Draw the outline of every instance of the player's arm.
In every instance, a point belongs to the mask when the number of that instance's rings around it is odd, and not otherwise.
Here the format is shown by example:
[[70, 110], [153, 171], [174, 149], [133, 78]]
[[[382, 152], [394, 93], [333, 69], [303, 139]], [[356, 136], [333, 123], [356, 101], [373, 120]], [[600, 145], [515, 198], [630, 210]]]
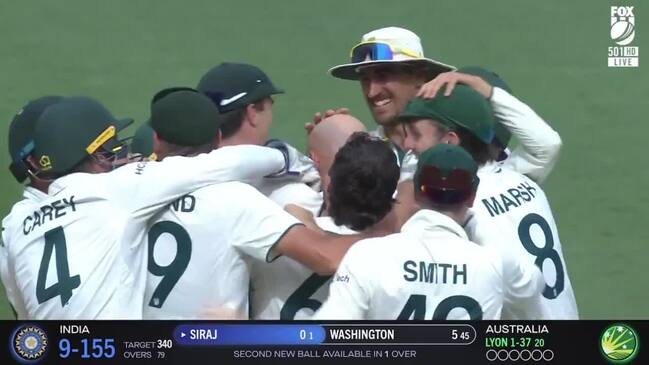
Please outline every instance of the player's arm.
[[268, 253], [267, 260], [269, 262], [281, 255], [289, 257], [303, 264], [320, 275], [331, 275], [338, 269], [339, 265], [349, 248], [356, 242], [367, 237], [359, 234], [353, 235], [339, 235], [322, 231], [312, 230], [303, 226], [295, 226], [286, 233]]
[[220, 148], [209, 153], [191, 157], [174, 156], [166, 158], [161, 162], [152, 161], [128, 164], [107, 174], [98, 174], [96, 179], [103, 183], [108, 192], [108, 196], [118, 202], [135, 218], [148, 218], [162, 207], [184, 195], [210, 184], [231, 181], [249, 181], [280, 172], [286, 169], [287, 164], [284, 154], [275, 149], [250, 145], [242, 145]]
[[[315, 230], [307, 228], [297, 219], [285, 211], [251, 186], [243, 184], [235, 184], [227, 197], [223, 197], [223, 207], [231, 207], [231, 217], [235, 224], [231, 227], [232, 243], [239, 252], [260, 261], [271, 262], [280, 255], [285, 255], [307, 266], [316, 273], [323, 275], [329, 275], [335, 272], [346, 252], [353, 243], [369, 236], [357, 235], [347, 235], [341, 236], [325, 232], [319, 229]], [[384, 234], [383, 232], [375, 232], [373, 236]]]
[[368, 267], [368, 261], [373, 264], [372, 260], [367, 260], [360, 247], [352, 247], [342, 261], [339, 268], [333, 278], [329, 288], [329, 295], [318, 311], [314, 315], [312, 319], [317, 320], [361, 320], [366, 318], [366, 314], [369, 309], [370, 304], [372, 283], [371, 279], [372, 275], [367, 271]]
[[504, 302], [503, 305], [507, 308], [507, 312], [516, 314], [516, 319], [523, 319], [534, 320], [549, 319], [544, 306], [542, 298], [542, 292], [545, 286], [545, 282], [542, 274], [537, 266], [529, 262], [519, 259], [511, 254], [503, 253]]
[[269, 198], [281, 207], [285, 207], [286, 205], [293, 204], [308, 210], [314, 215], [318, 214], [321, 208], [323, 201], [323, 196], [321, 192], [316, 192], [307, 185], [303, 183], [290, 183], [282, 185], [268, 194]]
[[[20, 292], [17, 285], [15, 271], [12, 264], [9, 253], [9, 248], [4, 243], [9, 241], [5, 235], [5, 231], [3, 227], [2, 232], [2, 241], [0, 241], [0, 279], [5, 290], [6, 296], [17, 319], [25, 319], [24, 311], [25, 307], [20, 296]], [[17, 310], [21, 310], [21, 316], [18, 315]]]
[[562, 141], [558, 133], [527, 105], [506, 91], [494, 86], [490, 100], [496, 116], [509, 131], [518, 139], [520, 143], [503, 163], [516, 171], [525, 175], [540, 184], [548, 177], [558, 159]]

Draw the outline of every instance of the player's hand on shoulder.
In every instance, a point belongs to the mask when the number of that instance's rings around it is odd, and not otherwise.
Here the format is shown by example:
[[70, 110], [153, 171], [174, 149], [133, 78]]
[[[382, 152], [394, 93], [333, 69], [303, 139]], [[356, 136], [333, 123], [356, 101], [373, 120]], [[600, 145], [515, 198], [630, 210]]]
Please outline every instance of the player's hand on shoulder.
[[284, 210], [302, 222], [308, 228], [316, 230], [320, 230], [320, 229], [315, 220], [315, 218], [312, 212], [306, 209], [295, 204], [287, 204], [284, 208]]
[[314, 127], [323, 120], [334, 115], [339, 114], [345, 114], [349, 115], [351, 111], [347, 108], [344, 107], [336, 109], [328, 109], [324, 112], [316, 112], [314, 115], [313, 121], [305, 124], [305, 129], [308, 134], [310, 134]]
[[284, 155], [285, 163], [285, 168], [280, 172], [267, 176], [267, 178], [280, 179], [285, 179], [292, 181], [304, 183], [313, 188], [314, 190], [319, 188], [320, 184], [320, 177], [313, 161], [294, 147], [289, 144], [288, 143], [278, 139], [270, 139], [264, 146], [277, 149]]
[[450, 96], [457, 83], [466, 85], [481, 93], [486, 98], [490, 98], [492, 93], [492, 86], [480, 77], [453, 71], [440, 74], [432, 80], [424, 84], [420, 89], [416, 96], [425, 99], [431, 99], [435, 97], [441, 88], [445, 87], [444, 96]]

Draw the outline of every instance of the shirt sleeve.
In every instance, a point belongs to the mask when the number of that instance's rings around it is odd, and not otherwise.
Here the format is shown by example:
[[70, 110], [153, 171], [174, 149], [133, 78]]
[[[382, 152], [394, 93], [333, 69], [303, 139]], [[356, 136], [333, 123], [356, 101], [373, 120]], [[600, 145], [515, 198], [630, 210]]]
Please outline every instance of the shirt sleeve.
[[103, 185], [109, 198], [128, 211], [132, 219], [149, 218], [158, 210], [183, 195], [210, 184], [231, 181], [249, 181], [282, 170], [285, 165], [284, 155], [275, 149], [250, 145], [221, 147], [209, 153], [191, 157], [174, 156], [166, 158], [162, 161], [145, 161], [126, 165], [106, 174], [90, 175]]
[[363, 263], [367, 261], [367, 255], [362, 252], [363, 242], [359, 241], [349, 249], [342, 261], [337, 272], [335, 273], [329, 288], [329, 296], [320, 308], [314, 315], [313, 320], [360, 320], [365, 319], [370, 306], [371, 296], [371, 288], [370, 273], [366, 270], [367, 266]]
[[400, 168], [400, 175], [399, 182], [401, 182], [413, 179], [417, 166], [418, 160], [415, 154], [411, 151], [407, 151], [401, 163]]
[[236, 190], [232, 190], [228, 197], [224, 197], [223, 206], [230, 207], [230, 216], [233, 222], [232, 245], [240, 252], [257, 260], [270, 262], [277, 257], [273, 249], [291, 227], [303, 224], [251, 186], [237, 183]]
[[5, 242], [9, 242], [8, 237], [5, 236], [5, 231], [3, 227], [2, 234], [2, 242], [0, 242], [0, 278], [6, 293], [7, 298], [14, 311], [19, 311], [20, 313], [16, 313], [18, 317], [17, 319], [24, 319], [24, 309], [25, 307], [19, 295], [20, 291], [18, 289], [15, 279], [15, 271], [11, 262], [9, 252], [9, 247], [5, 246]]
[[505, 283], [503, 313], [503, 319], [516, 319], [533, 320], [550, 319], [546, 313], [541, 294], [545, 284], [541, 271], [533, 264], [522, 260], [518, 260], [511, 254], [504, 254], [503, 263], [504, 277]]
[[470, 240], [482, 246], [492, 249], [502, 260], [503, 284], [503, 290], [504, 298], [502, 319], [548, 319], [542, 299], [541, 294], [545, 284], [541, 271], [533, 263], [526, 261], [524, 256], [517, 256], [516, 252], [512, 252], [512, 244], [507, 244], [507, 240], [516, 240], [484, 221], [480, 221], [478, 215], [473, 215], [464, 227]]
[[520, 145], [516, 147], [505, 161], [503, 165], [529, 177], [540, 184], [548, 177], [558, 159], [562, 142], [558, 133], [554, 130], [537, 114], [527, 105], [501, 88], [494, 87], [491, 102], [496, 118], [519, 140]]
[[268, 197], [274, 202], [281, 207], [284, 207], [288, 204], [295, 204], [308, 210], [317, 216], [323, 203], [322, 193], [315, 191], [305, 184], [295, 182], [297, 183], [285, 183], [273, 189], [268, 193]]

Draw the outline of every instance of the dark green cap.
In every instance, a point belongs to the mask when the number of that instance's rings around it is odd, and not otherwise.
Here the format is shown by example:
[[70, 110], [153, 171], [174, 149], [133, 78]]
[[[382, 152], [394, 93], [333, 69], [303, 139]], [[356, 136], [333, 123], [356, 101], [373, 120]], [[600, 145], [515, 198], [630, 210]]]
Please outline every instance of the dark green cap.
[[42, 113], [50, 106], [60, 101], [63, 98], [59, 96], [45, 96], [40, 98], [30, 101], [15, 115], [10, 124], [8, 138], [9, 152], [11, 159], [10, 171], [18, 182], [22, 183], [28, 176], [28, 167], [23, 160], [34, 152], [34, 133], [36, 122]]
[[438, 204], [457, 204], [466, 200], [470, 194], [476, 191], [479, 181], [477, 174], [478, 166], [469, 153], [460, 146], [442, 143], [427, 150], [419, 156], [417, 167], [414, 177], [414, 184], [415, 190], [425, 194], [431, 202]]
[[160, 138], [167, 142], [182, 146], [200, 146], [214, 141], [221, 123], [221, 119], [218, 109], [210, 99], [196, 90], [191, 88], [175, 87], [160, 91], [154, 96], [151, 106], [150, 125]]
[[67, 97], [48, 107], [38, 119], [35, 129], [35, 148], [34, 155], [41, 167], [42, 171], [60, 174], [67, 172], [86, 157], [95, 152], [109, 141], [116, 141], [118, 133], [134, 121], [130, 118], [118, 119], [97, 100], [87, 97]]
[[201, 92], [206, 94], [215, 102], [222, 113], [233, 110], [242, 108], [248, 105], [259, 101], [266, 97], [276, 94], [285, 93], [282, 89], [277, 88], [263, 71], [257, 67], [252, 65], [240, 63], [223, 63], [208, 71], [201, 79], [198, 84], [197, 89]]
[[[511, 94], [512, 93], [511, 89], [508, 85], [497, 73], [478, 66], [466, 66], [457, 70], [457, 72], [468, 74], [480, 77], [492, 86], [500, 88]], [[502, 123], [497, 117], [496, 119], [496, 123], [494, 127], [495, 139], [503, 148], [508, 146], [511, 139], [511, 133]]]
[[138, 127], [130, 143], [130, 152], [133, 153], [140, 154], [146, 157], [150, 156], [153, 152], [153, 138], [154, 132], [150, 124], [149, 120]]
[[451, 128], [462, 127], [470, 132], [483, 142], [489, 144], [493, 140], [494, 132], [494, 121], [493, 110], [490, 104], [481, 94], [469, 87], [464, 85], [456, 85], [450, 96], [444, 96], [445, 89], [441, 88], [433, 99], [427, 99], [415, 98], [410, 101], [398, 119], [406, 122], [410, 120], [419, 119], [433, 119]]

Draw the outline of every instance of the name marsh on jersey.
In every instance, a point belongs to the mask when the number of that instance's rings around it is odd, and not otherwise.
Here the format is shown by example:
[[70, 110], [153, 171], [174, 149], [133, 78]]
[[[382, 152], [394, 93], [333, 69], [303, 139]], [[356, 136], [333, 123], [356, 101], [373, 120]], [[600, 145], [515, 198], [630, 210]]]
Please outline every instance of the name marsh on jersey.
[[501, 193], [482, 200], [482, 202], [492, 217], [508, 212], [511, 209], [519, 207], [528, 202], [532, 201], [536, 196], [536, 188], [527, 183], [522, 183]]

